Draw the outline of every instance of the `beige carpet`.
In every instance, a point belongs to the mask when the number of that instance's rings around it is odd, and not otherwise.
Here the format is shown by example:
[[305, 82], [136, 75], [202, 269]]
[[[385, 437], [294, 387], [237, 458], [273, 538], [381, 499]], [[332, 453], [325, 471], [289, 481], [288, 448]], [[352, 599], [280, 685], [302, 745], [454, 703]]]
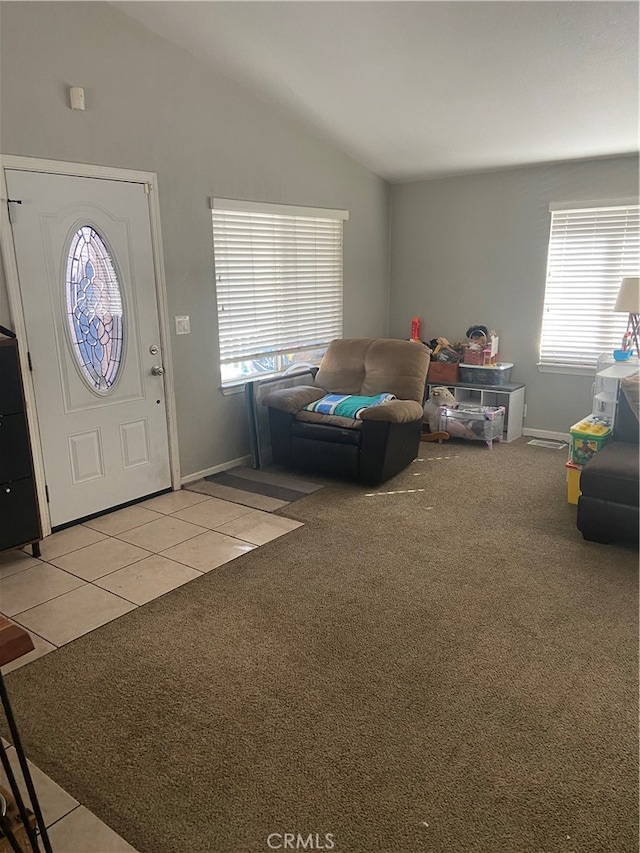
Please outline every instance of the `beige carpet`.
[[333, 834], [336, 853], [596, 853], [637, 852], [637, 661], [638, 639], [637, 554], [632, 548], [586, 544], [575, 528], [575, 508], [565, 504], [565, 452], [532, 447], [523, 440], [489, 450], [483, 444], [423, 444], [420, 460], [374, 493], [354, 485], [331, 485], [281, 511], [306, 525], [135, 611], [10, 675], [7, 681], [30, 758], [143, 853], [268, 853], [269, 833]]

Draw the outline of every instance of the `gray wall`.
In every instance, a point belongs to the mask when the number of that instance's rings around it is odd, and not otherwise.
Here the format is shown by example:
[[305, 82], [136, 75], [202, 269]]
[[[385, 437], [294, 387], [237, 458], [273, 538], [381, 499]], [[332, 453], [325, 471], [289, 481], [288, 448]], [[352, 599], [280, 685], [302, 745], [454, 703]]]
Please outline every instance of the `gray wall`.
[[[344, 276], [344, 331], [346, 336], [386, 335], [388, 320], [389, 186], [381, 179], [295, 122], [281, 117], [245, 90], [105, 3], [12, 2], [1, 4], [1, 37], [0, 150], [4, 153], [151, 171], [158, 173], [170, 319], [179, 314], [191, 315], [191, 336], [172, 336], [182, 476], [215, 466], [249, 453], [243, 395], [222, 396], [220, 389], [209, 195], [350, 210], [350, 219], [345, 225]], [[85, 113], [69, 110], [67, 88], [72, 85], [85, 87], [87, 108]], [[6, 296], [0, 279], [0, 323], [10, 324]]]
[[628, 157], [585, 162], [565, 163], [403, 184], [392, 187], [391, 231], [390, 335], [408, 336], [412, 316], [421, 318], [421, 337], [425, 340], [438, 336], [461, 341], [468, 326], [475, 322], [498, 330], [500, 338], [500, 360], [515, 363], [512, 379], [526, 384], [527, 429], [567, 432], [571, 425], [590, 412], [593, 375], [542, 374], [536, 366], [544, 296], [550, 216], [549, 203], [634, 196], [638, 193], [638, 158]]

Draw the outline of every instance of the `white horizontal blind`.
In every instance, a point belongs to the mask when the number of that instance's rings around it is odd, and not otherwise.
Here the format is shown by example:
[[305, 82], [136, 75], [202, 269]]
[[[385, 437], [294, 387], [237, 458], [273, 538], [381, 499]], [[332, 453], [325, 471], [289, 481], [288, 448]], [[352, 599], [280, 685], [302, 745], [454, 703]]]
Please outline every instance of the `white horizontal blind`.
[[621, 204], [616, 206], [553, 210], [548, 254], [547, 273], [540, 351], [540, 363], [548, 365], [595, 365], [599, 355], [620, 347], [623, 334], [627, 326], [628, 315], [613, 311], [623, 276], [637, 276], [640, 268], [640, 207], [636, 204]]
[[313, 217], [257, 211], [212, 209], [221, 364], [226, 364], [257, 359], [269, 355], [291, 353], [323, 346], [342, 335], [343, 243], [343, 216], [322, 216], [323, 210]]

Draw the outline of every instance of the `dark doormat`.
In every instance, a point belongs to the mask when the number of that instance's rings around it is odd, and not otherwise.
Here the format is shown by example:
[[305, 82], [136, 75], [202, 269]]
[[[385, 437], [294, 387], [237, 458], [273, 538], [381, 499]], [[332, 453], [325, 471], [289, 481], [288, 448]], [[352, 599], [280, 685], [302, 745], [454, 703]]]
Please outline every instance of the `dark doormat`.
[[240, 467], [211, 475], [188, 485], [184, 488], [271, 512], [323, 488], [322, 484], [314, 483], [275, 469], [254, 470], [249, 468]]

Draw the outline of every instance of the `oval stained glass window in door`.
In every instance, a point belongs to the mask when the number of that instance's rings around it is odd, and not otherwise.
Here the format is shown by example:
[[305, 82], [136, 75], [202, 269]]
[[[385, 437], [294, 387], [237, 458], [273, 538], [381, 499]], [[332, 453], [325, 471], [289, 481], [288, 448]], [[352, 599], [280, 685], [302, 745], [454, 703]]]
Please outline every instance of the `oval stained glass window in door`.
[[117, 379], [122, 361], [123, 335], [123, 308], [121, 291], [109, 250], [104, 240], [94, 227], [87, 225], [80, 228], [73, 237], [68, 253], [66, 283], [66, 297], [68, 321], [74, 351], [85, 379], [91, 388], [100, 392], [108, 391]]

